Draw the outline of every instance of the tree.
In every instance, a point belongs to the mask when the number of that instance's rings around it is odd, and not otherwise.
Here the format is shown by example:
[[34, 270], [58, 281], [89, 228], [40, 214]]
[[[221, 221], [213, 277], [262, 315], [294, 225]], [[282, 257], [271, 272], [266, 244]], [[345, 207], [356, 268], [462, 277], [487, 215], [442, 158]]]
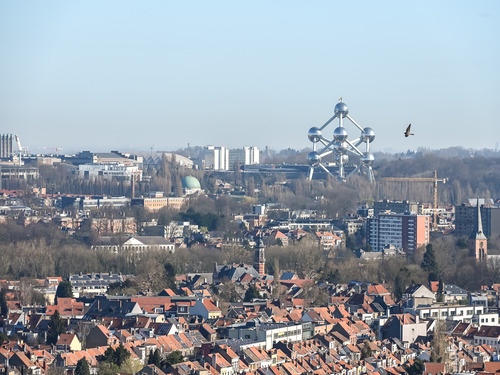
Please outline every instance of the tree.
[[102, 358], [102, 361], [105, 362], [116, 365], [118, 368], [122, 366], [127, 360], [130, 356], [130, 352], [128, 352], [125, 348], [121, 342], [120, 345], [114, 350], [111, 346], [107, 348]]
[[449, 354], [447, 353], [448, 337], [446, 333], [446, 322], [439, 319], [436, 322], [434, 330], [433, 337], [431, 341], [431, 362], [445, 363], [448, 368]]
[[158, 367], [161, 367], [161, 357], [160, 353], [158, 349], [154, 349], [156, 350], [150, 352], [148, 359], [148, 364], [153, 364]]
[[56, 291], [56, 298], [73, 298], [73, 294], [71, 282], [67, 281], [63, 281], [59, 283], [59, 284]]
[[175, 278], [176, 272], [175, 267], [170, 263], [168, 262], [164, 264], [166, 282], [166, 286], [169, 288], [175, 288], [176, 284], [175, 283]]
[[338, 269], [337, 267], [334, 271], [330, 269], [326, 275], [325, 276], [325, 280], [331, 283], [335, 284], [340, 282], [340, 274]]
[[424, 362], [420, 358], [416, 357], [412, 365], [407, 365], [406, 364], [405, 369], [408, 375], [422, 375], [424, 371], [425, 367]]
[[138, 206], [134, 207], [133, 213], [136, 223], [137, 228], [137, 232], [139, 235], [143, 234], [145, 223], [150, 220], [150, 216], [149, 212], [143, 207], [141, 206]]
[[116, 348], [114, 358], [114, 363], [119, 367], [121, 367], [130, 356], [130, 352], [126, 350], [122, 343], [120, 343], [120, 345]]
[[456, 243], [457, 246], [461, 249], [467, 249], [468, 247], [468, 241], [464, 238], [459, 238]]
[[2, 289], [0, 291], [0, 315], [6, 317], [8, 312], [8, 308], [5, 295], [5, 291], [6, 290]]
[[137, 374], [144, 366], [138, 358], [128, 358], [122, 365], [119, 370], [120, 370], [120, 373], [125, 374]]
[[179, 351], [174, 351], [170, 353], [166, 356], [166, 357], [163, 364], [163, 367], [167, 368], [172, 365], [183, 362], [184, 360], [184, 358], [181, 352]]
[[406, 267], [402, 267], [396, 276], [395, 281], [395, 294], [397, 298], [401, 298], [404, 292], [409, 285], [410, 287], [409, 280], [409, 269]]
[[0, 333], [0, 345], [3, 345], [4, 343], [9, 341], [9, 340], [8, 336], [4, 333], [2, 333], [4, 332]]
[[78, 361], [77, 364], [75, 371], [75, 375], [90, 375], [90, 370], [88, 362], [84, 356], [83, 358]]
[[364, 344], [361, 350], [361, 359], [363, 359], [368, 358], [372, 356], [372, 350], [370, 346], [370, 341], [365, 339]]
[[98, 374], [101, 375], [114, 375], [119, 374], [120, 370], [117, 365], [111, 362], [106, 361], [102, 361], [99, 363], [98, 370]]
[[436, 302], [443, 302], [444, 298], [444, 296], [443, 291], [444, 293], [443, 280], [441, 279], [439, 279], [437, 294], [436, 300], [438, 301]]
[[354, 235], [348, 235], [350, 236], [346, 236], [346, 248], [350, 249], [351, 251], [355, 251], [356, 249], [356, 240]]
[[260, 296], [259, 292], [257, 288], [254, 284], [250, 284], [248, 288], [245, 293], [244, 300], [246, 302], [250, 302], [255, 298], [259, 298]]
[[426, 247], [426, 251], [423, 258], [422, 264], [421, 266], [424, 271], [428, 272], [428, 281], [437, 281], [439, 272], [435, 254], [432, 244], [428, 244]]
[[57, 341], [59, 336], [61, 333], [65, 332], [65, 327], [64, 322], [60, 316], [59, 312], [57, 309], [53, 315], [52, 315], [50, 324], [49, 324], [47, 336], [47, 344], [51, 345], [51, 343], [55, 345]]
[[111, 346], [109, 346], [104, 353], [102, 357], [102, 361], [112, 363], [114, 362], [115, 351], [114, 350]]

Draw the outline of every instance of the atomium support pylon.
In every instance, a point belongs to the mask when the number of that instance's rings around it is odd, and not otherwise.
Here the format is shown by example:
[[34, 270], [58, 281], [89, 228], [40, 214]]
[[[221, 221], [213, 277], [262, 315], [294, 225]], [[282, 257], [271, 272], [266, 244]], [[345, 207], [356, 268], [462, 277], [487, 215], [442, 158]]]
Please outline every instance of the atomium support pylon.
[[[370, 182], [374, 182], [374, 176], [372, 168], [374, 157], [370, 150], [370, 144], [375, 140], [375, 133], [373, 129], [369, 127], [362, 128], [355, 120], [350, 117], [347, 105], [342, 102], [338, 102], [334, 109], [334, 116], [329, 119], [323, 126], [310, 128], [308, 132], [308, 138], [313, 144], [313, 151], [308, 154], [307, 158], [310, 166], [307, 178], [312, 181], [313, 174], [316, 167], [320, 168], [330, 175], [335, 177], [333, 173], [323, 164], [322, 159], [328, 155], [333, 153], [335, 162], [337, 167], [337, 179], [344, 182], [347, 177], [357, 173], [366, 175]], [[352, 141], [348, 140], [348, 133], [344, 125], [344, 117], [348, 120], [361, 131], [360, 136]], [[338, 125], [333, 132], [333, 139], [328, 139], [322, 135], [322, 131], [337, 118], [339, 120]], [[346, 175], [345, 167], [349, 164], [349, 154], [359, 157], [359, 164], [351, 171]], [[358, 147], [361, 143], [365, 143], [365, 150], [363, 153]], [[323, 147], [318, 150], [318, 145]]]

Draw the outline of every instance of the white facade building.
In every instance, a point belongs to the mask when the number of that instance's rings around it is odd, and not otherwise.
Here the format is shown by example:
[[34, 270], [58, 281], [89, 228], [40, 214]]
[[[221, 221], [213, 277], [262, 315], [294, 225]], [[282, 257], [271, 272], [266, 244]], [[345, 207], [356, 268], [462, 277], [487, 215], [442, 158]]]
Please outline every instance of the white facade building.
[[207, 146], [204, 152], [202, 164], [205, 169], [214, 170], [229, 170], [229, 151], [226, 147], [222, 146]]
[[78, 166], [78, 173], [80, 177], [85, 178], [93, 178], [102, 177], [108, 179], [114, 178], [123, 179], [131, 179], [132, 175], [136, 176], [137, 180], [142, 180], [142, 170], [139, 169], [138, 166], [132, 165], [118, 164], [112, 163], [114, 164], [83, 164]]
[[229, 155], [229, 169], [233, 170], [236, 164], [243, 165], [254, 165], [260, 163], [260, 152], [258, 148], [254, 146], [247, 146], [240, 149], [234, 149], [230, 150]]
[[254, 146], [246, 146], [240, 149], [232, 149], [230, 150], [223, 146], [206, 146], [199, 164], [201, 168], [212, 170], [234, 170], [235, 164], [244, 165], [252, 165], [260, 163], [260, 150]]
[[274, 323], [263, 323], [252, 326], [252, 322], [247, 324], [235, 325], [228, 328], [228, 339], [248, 339], [254, 341], [265, 342], [265, 350], [273, 349], [273, 345], [281, 341], [294, 342], [299, 342], [303, 340], [302, 334], [303, 328], [303, 324], [295, 323], [296, 324]]
[[422, 307], [405, 309], [405, 312], [415, 315], [424, 320], [431, 319], [437, 320], [435, 319], [449, 320], [480, 324], [498, 324], [498, 316], [495, 318], [491, 313], [485, 313], [485, 308], [482, 306], [478, 306], [448, 305], [438, 306]]

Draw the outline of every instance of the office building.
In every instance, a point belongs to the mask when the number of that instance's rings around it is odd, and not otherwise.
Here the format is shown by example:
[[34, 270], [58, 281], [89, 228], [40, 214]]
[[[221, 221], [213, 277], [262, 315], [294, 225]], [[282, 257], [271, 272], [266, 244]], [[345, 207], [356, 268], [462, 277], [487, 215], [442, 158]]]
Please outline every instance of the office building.
[[[476, 204], [463, 204], [461, 205], [455, 206], [455, 235], [463, 237], [468, 236], [476, 229], [477, 218], [478, 214]], [[491, 238], [497, 238], [500, 234], [500, 207], [483, 205], [480, 198], [480, 213], [483, 232], [486, 237]]]
[[247, 146], [240, 149], [231, 149], [229, 152], [229, 169], [234, 170], [236, 165], [254, 165], [260, 163], [260, 152], [258, 148], [254, 146]]
[[203, 155], [202, 163], [201, 167], [204, 169], [215, 170], [215, 171], [222, 170], [229, 170], [229, 151], [226, 147], [220, 146], [206, 146]]

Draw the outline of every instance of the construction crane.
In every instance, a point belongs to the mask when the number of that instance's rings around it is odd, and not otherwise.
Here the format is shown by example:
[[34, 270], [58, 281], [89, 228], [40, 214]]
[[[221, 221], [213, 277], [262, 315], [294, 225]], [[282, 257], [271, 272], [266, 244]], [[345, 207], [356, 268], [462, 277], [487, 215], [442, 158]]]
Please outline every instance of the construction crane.
[[437, 228], [437, 194], [438, 182], [446, 183], [448, 179], [444, 178], [438, 179], [437, 176], [437, 170], [434, 170], [434, 177], [386, 177], [381, 179], [385, 181], [404, 182], [433, 182], [434, 186], [433, 187], [433, 229], [436, 230]]
[[59, 151], [64, 149], [61, 147], [50, 147], [44, 146], [40, 148], [43, 148], [41, 149], [50, 150], [55, 150], [56, 155], [58, 152]]

